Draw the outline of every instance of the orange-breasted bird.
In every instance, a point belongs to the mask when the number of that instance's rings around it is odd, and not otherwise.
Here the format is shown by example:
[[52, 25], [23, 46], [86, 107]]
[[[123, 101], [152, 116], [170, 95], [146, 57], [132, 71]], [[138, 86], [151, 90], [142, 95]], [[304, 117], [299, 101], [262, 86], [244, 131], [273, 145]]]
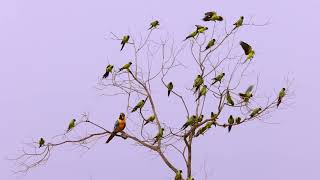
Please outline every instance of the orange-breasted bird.
[[126, 125], [126, 120], [125, 115], [124, 113], [120, 113], [120, 115], [118, 119], [115, 124], [113, 132], [112, 132], [106, 142], [107, 143], [109, 143], [117, 133], [123, 131], [125, 129]]

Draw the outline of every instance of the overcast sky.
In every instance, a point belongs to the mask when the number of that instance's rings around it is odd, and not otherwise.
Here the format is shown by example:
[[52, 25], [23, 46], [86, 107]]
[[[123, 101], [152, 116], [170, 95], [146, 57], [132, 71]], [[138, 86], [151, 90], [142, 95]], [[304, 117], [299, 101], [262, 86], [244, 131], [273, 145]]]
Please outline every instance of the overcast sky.
[[[229, 135], [225, 130], [218, 131], [196, 142], [194, 171], [195, 179], [203, 179], [205, 167], [210, 179], [230, 180], [235, 179], [257, 179], [261, 180], [280, 179], [302, 180], [300, 179], [316, 180], [320, 179], [319, 169], [320, 165], [320, 148], [319, 133], [320, 121], [318, 117], [320, 83], [319, 62], [320, 22], [316, 17], [319, 11], [320, 2], [316, 0], [281, 0], [262, 1], [252, 0], [233, 1], [211, 0], [192, 1], [180, 0], [140, 0], [130, 1], [120, 0], [116, 1], [58, 0], [53, 1], [37, 0], [1, 0], [0, 5], [0, 91], [0, 105], [1, 119], [0, 132], [2, 143], [0, 151], [0, 179], [6, 180], [21, 179], [25, 180], [46, 179], [61, 179], [96, 180], [115, 179], [119, 180], [132, 179], [153, 179], [157, 180], [172, 179], [173, 175], [157, 156], [128, 142], [117, 139], [107, 146], [101, 140], [87, 153], [69, 146], [56, 150], [47, 164], [31, 171], [27, 175], [21, 176], [12, 175], [13, 163], [5, 158], [17, 155], [23, 143], [42, 136], [48, 138], [60, 133], [72, 117], [78, 118], [84, 112], [89, 112], [94, 119], [111, 129], [124, 101], [111, 101], [94, 88], [108, 60], [118, 65], [128, 62], [119, 55], [119, 44], [104, 38], [111, 31], [121, 34], [144, 31], [152, 19], [159, 19], [162, 31], [172, 33], [177, 40], [181, 39], [193, 28], [194, 24], [199, 24], [203, 13], [214, 9], [227, 18], [229, 23], [240, 16], [254, 17], [256, 22], [264, 22], [271, 18], [271, 24], [266, 27], [247, 28], [241, 32], [256, 48], [256, 71], [260, 74], [261, 90], [268, 90], [272, 93], [280, 89], [285, 82], [284, 77], [294, 78], [295, 104], [272, 115], [268, 120], [277, 124], [268, 124], [260, 122], [253, 122], [235, 129]], [[164, 118], [175, 111], [163, 108]]]

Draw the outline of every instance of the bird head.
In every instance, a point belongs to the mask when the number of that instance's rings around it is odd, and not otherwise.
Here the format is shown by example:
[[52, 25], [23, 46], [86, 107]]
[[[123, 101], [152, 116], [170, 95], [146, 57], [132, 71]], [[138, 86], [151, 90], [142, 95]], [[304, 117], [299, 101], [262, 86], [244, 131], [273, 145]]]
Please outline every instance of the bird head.
[[129, 64], [131, 65], [132, 63], [130, 60]]
[[287, 90], [285, 89], [287, 88], [282, 88], [283, 91]]
[[244, 18], [244, 16], [239, 17], [243, 20]]
[[124, 119], [125, 118], [125, 114], [124, 113], [120, 113], [119, 119]]
[[180, 170], [178, 171], [181, 173], [184, 171]]
[[253, 94], [251, 92], [250, 97], [253, 97]]
[[202, 87], [207, 88], [207, 85], [205, 85]]
[[226, 73], [222, 73], [223, 77], [225, 74]]
[[258, 110], [261, 111], [262, 109], [263, 108], [259, 107]]
[[76, 122], [76, 119], [72, 119], [73, 122]]

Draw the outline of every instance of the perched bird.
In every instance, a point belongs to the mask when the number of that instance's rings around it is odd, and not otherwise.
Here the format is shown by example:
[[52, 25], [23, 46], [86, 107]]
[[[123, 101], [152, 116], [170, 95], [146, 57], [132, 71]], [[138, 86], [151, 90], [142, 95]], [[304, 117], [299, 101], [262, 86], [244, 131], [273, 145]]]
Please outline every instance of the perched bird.
[[251, 118], [254, 117], [259, 114], [259, 112], [263, 109], [259, 107], [260, 108], [257, 108], [253, 109], [250, 115]]
[[246, 93], [239, 93], [239, 95], [243, 100], [244, 102], [248, 102], [249, 100], [253, 95], [252, 93], [251, 93], [254, 87], [253, 85], [250, 85], [245, 92]]
[[207, 122], [204, 127], [200, 128], [197, 132], [194, 137], [198, 137], [201, 133], [202, 136], [207, 130], [211, 128], [211, 126], [215, 123], [212, 121], [208, 122]]
[[108, 66], [107, 64], [105, 75], [104, 73], [103, 78], [107, 78], [109, 75], [109, 73], [111, 73], [113, 69], [114, 66], [109, 64]]
[[175, 178], [174, 180], [182, 180], [182, 170], [178, 170], [176, 173]]
[[230, 132], [233, 124], [234, 124], [234, 119], [232, 115], [230, 115], [228, 119], [228, 125], [229, 123], [228, 128], [228, 132]]
[[198, 123], [202, 121], [204, 117], [205, 116], [201, 114], [198, 118], [197, 121]]
[[190, 38], [194, 38], [198, 35], [198, 31], [196, 31], [198, 30], [194, 31], [187, 36], [184, 41]]
[[209, 49], [213, 46], [214, 46], [216, 40], [215, 39], [211, 39], [208, 43], [205, 49], [205, 51]]
[[146, 100], [142, 100], [140, 101], [139, 101], [137, 105], [133, 108], [131, 112], [134, 112], [138, 110], [138, 109], [142, 109], [143, 105], [144, 107], [145, 101]]
[[171, 92], [173, 89], [173, 83], [171, 82], [170, 81], [167, 85], [168, 93], [168, 97], [169, 97]]
[[208, 90], [206, 85], [205, 85], [200, 89], [199, 94], [196, 100], [195, 101], [199, 100], [201, 96], [205, 96]]
[[124, 35], [121, 42], [122, 46], [120, 52], [124, 47], [127, 42], [128, 44], [128, 42], [130, 38], [130, 36], [129, 35], [125, 35], [125, 37]]
[[222, 80], [225, 75], [225, 73], [222, 73], [220, 74], [214, 78], [213, 77], [214, 83], [213, 81], [212, 85], [216, 83], [216, 82], [220, 82], [220, 84]]
[[72, 119], [69, 123], [67, 131], [68, 132], [75, 127], [75, 125], [76, 119]]
[[211, 116], [210, 117], [213, 121], [215, 128], [216, 126], [216, 121], [218, 118], [218, 114], [216, 114], [212, 112], [211, 111]]
[[154, 138], [155, 140], [153, 144], [153, 145], [157, 143], [163, 136], [164, 128], [161, 128], [160, 130]]
[[40, 148], [45, 144], [45, 140], [41, 137], [39, 141], [39, 148]]
[[196, 93], [199, 89], [201, 85], [202, 85], [204, 81], [201, 75], [197, 75], [196, 79], [194, 81], [193, 88], [195, 88], [195, 92], [193, 93]]
[[199, 33], [204, 33], [207, 29], [208, 31], [208, 27], [203, 26], [199, 25], [195, 25], [197, 29], [195, 30]]
[[155, 28], [159, 25], [160, 25], [158, 20], [156, 20], [150, 23], [150, 28], [147, 30], [153, 29], [151, 28]]
[[151, 116], [147, 118], [144, 124], [145, 125], [149, 123], [154, 121], [155, 120], [155, 116], [153, 115], [151, 115]]
[[235, 25], [235, 28], [234, 29], [239, 27], [242, 26], [244, 20], [244, 16], [241, 16], [240, 19], [239, 19], [232, 25]]
[[286, 94], [285, 91], [287, 90], [284, 88], [282, 88], [280, 92], [279, 92], [277, 104], [277, 107], [279, 107], [280, 103], [281, 103], [283, 98]]
[[246, 56], [247, 54], [247, 57], [245, 61], [246, 62], [248, 60], [250, 60], [254, 57], [255, 53], [255, 52], [252, 47], [248, 44], [242, 41], [240, 41], [240, 44], [245, 53]]
[[228, 89], [226, 95], [227, 102], [229, 105], [234, 106], [234, 101], [233, 101], [229, 91]]
[[240, 124], [241, 122], [241, 117], [237, 117], [235, 120], [236, 124]]
[[123, 131], [125, 129], [126, 125], [126, 120], [125, 115], [124, 113], [120, 113], [120, 115], [118, 119], [115, 124], [113, 131], [110, 135], [106, 142], [107, 143], [109, 143], [114, 137], [117, 133]]
[[193, 116], [189, 117], [185, 124], [182, 126], [181, 130], [185, 130], [188, 126], [191, 126], [195, 124], [197, 120], [197, 118], [194, 114]]
[[129, 70], [129, 69], [132, 64], [132, 62], [130, 62], [128, 63], [124, 65], [122, 65], [124, 66], [120, 68], [118, 72], [119, 72], [125, 69]]

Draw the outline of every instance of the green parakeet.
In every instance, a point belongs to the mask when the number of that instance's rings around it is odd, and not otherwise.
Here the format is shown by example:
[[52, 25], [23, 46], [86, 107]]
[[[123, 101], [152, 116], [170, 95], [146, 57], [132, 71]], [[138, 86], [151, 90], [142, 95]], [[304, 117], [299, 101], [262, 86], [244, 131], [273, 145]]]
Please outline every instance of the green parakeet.
[[139, 101], [137, 105], [133, 108], [131, 112], [134, 112], [138, 110], [138, 109], [142, 109], [143, 105], [144, 107], [145, 101], [146, 100], [142, 100], [140, 101]]
[[214, 46], [216, 40], [215, 39], [211, 39], [208, 43], [205, 49], [205, 51], [209, 49], [213, 46]]
[[197, 117], [194, 115], [190, 117], [189, 117], [185, 124], [182, 126], [181, 130], [185, 130], [188, 126], [190, 126], [194, 125], [197, 121]]
[[284, 89], [283, 87], [280, 92], [279, 92], [277, 104], [277, 107], [279, 107], [280, 103], [281, 103], [283, 98], [286, 94], [285, 90], [286, 91], [285, 87]]
[[149, 116], [146, 120], [144, 124], [145, 125], [149, 123], [154, 121], [155, 120], [155, 116], [154, 115], [150, 115], [152, 116]]
[[120, 68], [118, 72], [119, 72], [125, 69], [129, 70], [129, 69], [132, 64], [132, 62], [130, 62], [128, 63], [124, 65], [122, 65], [124, 66]]
[[227, 102], [229, 105], [234, 106], [234, 101], [233, 101], [231, 96], [229, 90], [227, 90], [226, 95]]
[[246, 62], [248, 60], [250, 60], [254, 57], [255, 53], [255, 52], [252, 47], [248, 44], [242, 41], [240, 41], [240, 44], [245, 53], [246, 56], [247, 54], [247, 57], [245, 61]]
[[204, 81], [201, 75], [197, 75], [196, 79], [194, 81], [193, 88], [195, 88], [194, 94], [195, 93], [199, 90], [200, 86], [204, 83]]
[[193, 32], [186, 37], [184, 41], [190, 38], [194, 38], [198, 35], [198, 31], [197, 30]]
[[250, 115], [251, 118], [254, 117], [259, 114], [259, 112], [263, 109], [259, 107], [260, 108], [257, 108], [253, 109]]
[[147, 30], [153, 29], [151, 28], [155, 28], [160, 25], [158, 20], [156, 20], [150, 23], [150, 28]]
[[182, 180], [182, 170], [180, 170], [176, 172], [175, 179], [173, 180]]
[[129, 35], [124, 35], [126, 36], [123, 36], [121, 43], [122, 46], [120, 51], [124, 48], [125, 44], [129, 42], [127, 41], [129, 41], [130, 37]]
[[199, 100], [201, 96], [205, 96], [208, 90], [206, 85], [205, 85], [200, 89], [199, 94], [196, 100], [195, 101]]
[[107, 64], [105, 75], [104, 73], [103, 78], [107, 78], [109, 75], [109, 73], [111, 73], [113, 69], [114, 66], [109, 64], [108, 66]]
[[161, 128], [160, 130], [154, 138], [155, 140], [153, 144], [153, 145], [157, 143], [163, 136], [164, 130], [164, 128]]
[[239, 93], [239, 95], [243, 100], [244, 102], [248, 102], [249, 100], [253, 95], [252, 93], [251, 93], [254, 87], [253, 85], [250, 85], [245, 92], [246, 93]]
[[218, 114], [216, 114], [212, 112], [211, 111], [211, 116], [210, 117], [213, 121], [214, 122], [214, 126], [216, 126], [216, 121], [218, 117]]
[[40, 148], [45, 144], [45, 140], [41, 137], [39, 141], [39, 148]]
[[203, 26], [199, 25], [195, 25], [197, 29], [198, 34], [199, 33], [204, 33], [207, 29], [208, 31], [208, 27]]
[[237, 117], [235, 120], [236, 124], [240, 124], [241, 122], [241, 117]]
[[237, 28], [241, 26], [242, 26], [244, 20], [244, 16], [242, 16], [232, 25], [235, 25], [235, 28]]
[[69, 123], [67, 131], [68, 132], [75, 127], [75, 125], [76, 119], [72, 119]]
[[209, 122], [207, 122], [204, 127], [200, 128], [197, 132], [194, 137], [198, 137], [201, 133], [202, 136], [207, 130], [211, 128], [211, 126], [215, 123], [211, 121]]
[[173, 83], [171, 82], [170, 81], [167, 85], [168, 93], [168, 97], [169, 97], [171, 92], [173, 89]]
[[214, 78], [212, 79], [214, 80], [212, 84], [213, 86], [216, 82], [220, 82], [220, 84], [222, 80], [225, 75], [225, 73], [222, 73], [220, 74]]
[[233, 124], [235, 123], [233, 122], [235, 122], [233, 117], [231, 114], [228, 119], [228, 125], [229, 123], [228, 128], [228, 132], [230, 132]]

